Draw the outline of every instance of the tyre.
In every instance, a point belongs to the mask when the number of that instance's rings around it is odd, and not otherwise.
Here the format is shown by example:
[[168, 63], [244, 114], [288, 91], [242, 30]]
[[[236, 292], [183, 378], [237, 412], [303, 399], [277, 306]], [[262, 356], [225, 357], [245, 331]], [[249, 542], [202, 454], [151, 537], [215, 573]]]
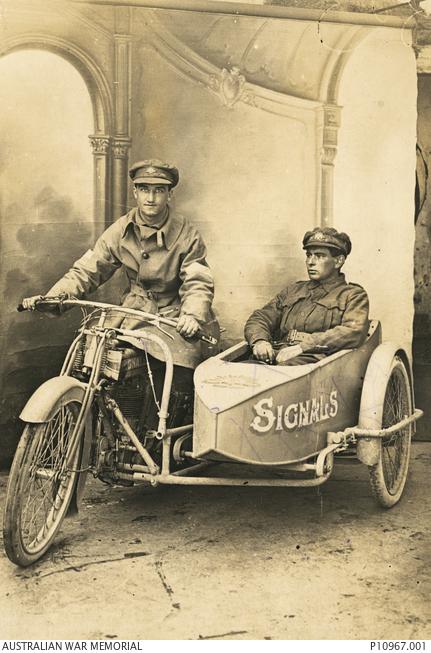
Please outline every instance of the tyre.
[[[407, 478], [409, 464], [412, 432], [413, 425], [409, 424], [402, 429], [385, 437], [380, 440], [380, 454], [378, 463], [370, 467], [370, 481], [373, 494], [378, 503], [385, 508], [390, 508], [398, 502], [402, 494]], [[388, 379], [384, 398], [382, 420], [382, 428], [386, 428], [398, 422], [412, 414], [412, 396], [409, 377], [404, 363], [397, 355], [393, 360]]]
[[71, 458], [67, 461], [67, 451], [80, 409], [82, 403], [63, 397], [54, 410], [51, 420], [38, 424], [27, 424], [24, 430], [14, 458], [9, 477], [4, 518], [4, 543], [6, 552], [10, 560], [16, 564], [25, 567], [35, 562], [46, 552], [52, 543], [66, 513], [73, 494], [78, 475], [77, 469], [81, 453], [79, 445]]

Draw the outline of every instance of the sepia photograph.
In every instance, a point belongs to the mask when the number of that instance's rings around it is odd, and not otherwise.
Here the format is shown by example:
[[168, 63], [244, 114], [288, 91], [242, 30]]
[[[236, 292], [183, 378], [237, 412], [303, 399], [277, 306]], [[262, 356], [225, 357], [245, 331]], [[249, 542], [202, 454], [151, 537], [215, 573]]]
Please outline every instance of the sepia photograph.
[[366, 651], [426, 651], [431, 635], [431, 405], [431, 0], [0, 0], [0, 228], [1, 232], [0, 483], [0, 643], [2, 651], [142, 650], [153, 641], [237, 643], [277, 641], [308, 642], [364, 641]]

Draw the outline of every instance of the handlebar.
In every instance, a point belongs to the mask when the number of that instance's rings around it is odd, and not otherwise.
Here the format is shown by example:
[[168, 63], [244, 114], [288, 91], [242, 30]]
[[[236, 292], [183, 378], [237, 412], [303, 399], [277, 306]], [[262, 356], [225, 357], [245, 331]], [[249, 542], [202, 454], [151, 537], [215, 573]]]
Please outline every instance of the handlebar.
[[[178, 320], [164, 317], [158, 314], [149, 313], [145, 311], [125, 307], [101, 302], [93, 302], [85, 300], [73, 299], [69, 299], [58, 297], [42, 297], [35, 301], [35, 308], [42, 307], [42, 305], [49, 306], [67, 306], [72, 307], [76, 306], [91, 307], [97, 309], [107, 310], [137, 317], [150, 323], [155, 326], [162, 324], [176, 328]], [[206, 334], [201, 330], [197, 332], [196, 337], [204, 342], [214, 345], [218, 343], [217, 339]], [[17, 311], [22, 312], [27, 310], [21, 302], [17, 307]]]

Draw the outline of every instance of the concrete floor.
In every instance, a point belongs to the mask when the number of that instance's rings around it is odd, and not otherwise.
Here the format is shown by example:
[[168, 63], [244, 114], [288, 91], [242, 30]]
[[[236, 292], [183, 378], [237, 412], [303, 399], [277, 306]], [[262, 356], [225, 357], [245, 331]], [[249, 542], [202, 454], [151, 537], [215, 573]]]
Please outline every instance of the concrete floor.
[[[388, 512], [377, 507], [370, 496], [366, 467], [338, 461], [333, 478], [319, 489], [178, 487], [148, 488], [109, 488], [94, 480], [89, 483], [81, 513], [67, 520], [51, 552], [32, 568], [20, 569], [13, 566], [4, 555], [0, 558], [0, 638], [246, 639], [431, 639], [431, 547], [430, 543], [431, 499], [429, 490], [431, 443], [414, 443], [410, 478], [401, 503]], [[7, 476], [0, 476], [3, 505]]]

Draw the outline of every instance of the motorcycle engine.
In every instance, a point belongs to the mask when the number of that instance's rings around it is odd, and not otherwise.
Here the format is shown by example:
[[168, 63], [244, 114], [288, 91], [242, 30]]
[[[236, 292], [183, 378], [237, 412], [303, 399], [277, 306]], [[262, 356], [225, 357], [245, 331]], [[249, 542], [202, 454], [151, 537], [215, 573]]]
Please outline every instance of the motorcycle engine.
[[[122, 349], [114, 347], [106, 353], [102, 364], [101, 373], [109, 382], [109, 394], [115, 401], [132, 429], [157, 464], [161, 465], [163, 442], [155, 437], [158, 427], [160, 406], [165, 376], [165, 364], [151, 357], [133, 349]], [[142, 459], [133, 446], [130, 440], [116, 419], [108, 416], [113, 437], [121, 443], [118, 450], [109, 445], [102, 419], [95, 444], [93, 463], [99, 477], [107, 482], [115, 476], [115, 460], [123, 463], [142, 464]], [[168, 411], [168, 428], [189, 424], [193, 421], [193, 370], [175, 367]], [[85, 350], [83, 346], [75, 359], [74, 372], [79, 379], [86, 374], [85, 365]]]
[[[143, 364], [131, 366], [113, 387], [112, 396], [117, 402], [122, 412], [135, 432], [143, 443], [157, 428], [159, 419], [158, 415], [163, 389], [165, 370], [164, 364], [148, 356], [148, 360], [139, 361]], [[175, 367], [174, 374], [168, 410], [168, 428], [193, 422], [193, 391], [192, 370]]]

